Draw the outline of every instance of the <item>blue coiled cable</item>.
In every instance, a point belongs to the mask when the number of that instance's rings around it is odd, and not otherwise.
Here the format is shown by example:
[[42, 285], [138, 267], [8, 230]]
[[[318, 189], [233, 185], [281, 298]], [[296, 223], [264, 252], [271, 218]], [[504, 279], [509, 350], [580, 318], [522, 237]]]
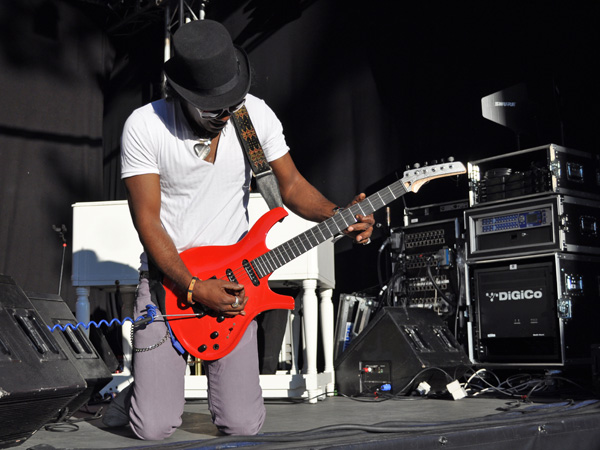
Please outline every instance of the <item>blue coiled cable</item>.
[[116, 318], [113, 319], [109, 322], [103, 318], [100, 322], [91, 321], [87, 323], [79, 322], [76, 324], [68, 323], [65, 325], [57, 324], [52, 327], [48, 326], [49, 330], [52, 332], [58, 329], [65, 332], [68, 327], [74, 330], [80, 327], [87, 329], [92, 326], [99, 328], [103, 325], [110, 327], [115, 324], [122, 325], [128, 321], [132, 322], [136, 326], [152, 323], [158, 313], [155, 305], [150, 304], [146, 306], [147, 314], [140, 316], [135, 320], [129, 317], [125, 317], [124, 319], [120, 320]]

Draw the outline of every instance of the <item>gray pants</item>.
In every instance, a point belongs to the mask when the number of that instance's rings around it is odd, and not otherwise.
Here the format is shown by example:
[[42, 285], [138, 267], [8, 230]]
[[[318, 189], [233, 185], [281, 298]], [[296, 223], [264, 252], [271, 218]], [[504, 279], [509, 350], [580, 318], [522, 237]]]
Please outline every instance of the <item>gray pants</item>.
[[[157, 346], [166, 336], [167, 328], [163, 320], [156, 319], [153, 323], [135, 330], [134, 336], [134, 347], [143, 351], [134, 352], [133, 361], [134, 382], [129, 416], [131, 428], [141, 439], [152, 440], [161, 440], [171, 435], [181, 424], [185, 398], [184, 378], [186, 366], [186, 359], [174, 349], [169, 338]], [[222, 433], [234, 435], [253, 435], [259, 432], [265, 420], [265, 409], [259, 382], [259, 374], [256, 321], [252, 321], [244, 336], [234, 350], [226, 356], [216, 361], [204, 362], [208, 379], [208, 400], [213, 422]], [[146, 305], [152, 304], [148, 280], [142, 279], [139, 284], [134, 309], [134, 319], [146, 313]]]

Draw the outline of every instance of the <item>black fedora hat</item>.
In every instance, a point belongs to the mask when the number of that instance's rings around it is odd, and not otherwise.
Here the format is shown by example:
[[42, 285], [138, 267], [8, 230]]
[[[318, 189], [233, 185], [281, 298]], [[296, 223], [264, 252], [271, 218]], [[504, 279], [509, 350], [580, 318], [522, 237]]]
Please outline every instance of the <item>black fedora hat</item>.
[[234, 46], [228, 32], [222, 24], [209, 20], [196, 20], [183, 25], [173, 35], [173, 56], [164, 64], [164, 69], [167, 80], [172, 87], [180, 96], [200, 109], [208, 111], [226, 108], [241, 102], [248, 92], [250, 87], [250, 69], [247, 55], [243, 50]]

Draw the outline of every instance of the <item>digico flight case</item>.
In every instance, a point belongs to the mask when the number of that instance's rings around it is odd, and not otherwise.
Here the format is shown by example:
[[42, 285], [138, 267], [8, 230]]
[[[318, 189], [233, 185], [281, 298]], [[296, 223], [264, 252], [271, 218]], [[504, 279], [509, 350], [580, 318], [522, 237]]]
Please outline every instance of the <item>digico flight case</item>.
[[521, 257], [467, 264], [469, 323], [469, 355], [472, 362], [490, 365], [529, 365], [556, 366], [585, 365], [591, 363], [591, 347], [600, 343], [600, 257], [585, 255], [554, 253], [550, 254]]

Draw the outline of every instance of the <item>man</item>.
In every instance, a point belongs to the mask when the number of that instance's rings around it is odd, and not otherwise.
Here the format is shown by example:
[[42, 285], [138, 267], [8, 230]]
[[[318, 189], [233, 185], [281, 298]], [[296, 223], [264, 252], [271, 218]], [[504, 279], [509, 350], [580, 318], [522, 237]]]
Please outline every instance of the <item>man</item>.
[[[239, 241], [248, 231], [247, 207], [250, 187], [251, 171], [230, 119], [231, 114], [245, 104], [272, 169], [277, 178], [283, 201], [295, 213], [309, 220], [321, 222], [335, 214], [337, 207], [318, 192], [297, 170], [288, 151], [279, 120], [265, 103], [248, 93], [250, 86], [250, 69], [247, 57], [241, 49], [235, 48], [225, 28], [217, 22], [205, 20], [191, 22], [179, 28], [173, 38], [174, 55], [164, 66], [170, 98], [159, 100], [134, 111], [125, 124], [122, 141], [122, 175], [127, 191], [132, 217], [145, 251], [142, 257], [142, 271], [133, 317], [146, 313], [146, 304], [158, 304], [161, 293], [153, 269], [172, 280], [184, 292], [189, 291], [188, 301], [192, 304], [197, 302], [228, 316], [243, 314], [246, 303], [254, 300], [246, 295], [243, 285], [218, 279], [196, 280], [178, 255], [184, 250], [205, 245], [230, 245]], [[184, 403], [184, 375], [187, 361], [175, 348], [164, 320], [157, 320], [134, 333], [133, 384], [127, 395], [119, 395], [107, 413], [105, 422], [118, 423], [113, 420], [120, 400], [132, 429], [141, 439], [158, 440], [170, 436], [181, 423]], [[252, 321], [240, 342], [231, 353], [218, 360], [204, 362], [208, 380], [209, 406], [214, 424], [225, 434], [250, 435], [258, 433], [264, 421], [265, 411], [259, 381], [256, 322]], [[368, 243], [374, 222], [373, 216], [359, 217], [357, 223], [345, 231], [360, 243]], [[353, 201], [364, 198], [363, 193]]]

